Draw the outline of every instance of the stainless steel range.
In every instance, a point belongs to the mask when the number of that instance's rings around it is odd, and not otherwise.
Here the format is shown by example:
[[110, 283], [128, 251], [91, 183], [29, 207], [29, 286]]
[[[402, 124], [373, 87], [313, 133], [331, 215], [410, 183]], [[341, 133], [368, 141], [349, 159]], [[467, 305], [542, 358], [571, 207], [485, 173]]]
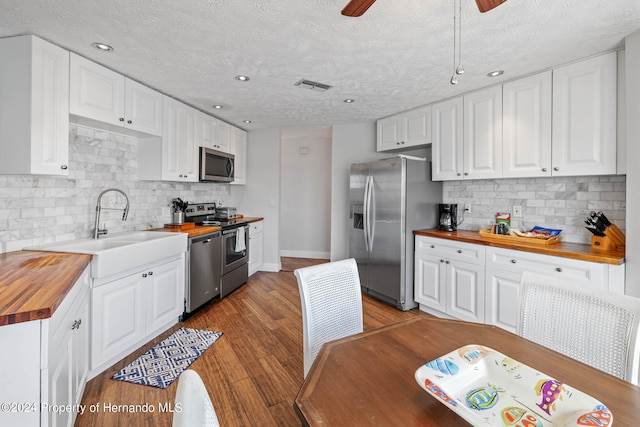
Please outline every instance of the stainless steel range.
[[[235, 208], [219, 208], [221, 215], [218, 215], [215, 203], [197, 203], [188, 205], [185, 214], [185, 221], [194, 222], [198, 225], [220, 226], [222, 230], [221, 249], [221, 263], [220, 298], [224, 297], [248, 281], [248, 223], [244, 220], [235, 218]], [[233, 215], [228, 214], [233, 211]]]

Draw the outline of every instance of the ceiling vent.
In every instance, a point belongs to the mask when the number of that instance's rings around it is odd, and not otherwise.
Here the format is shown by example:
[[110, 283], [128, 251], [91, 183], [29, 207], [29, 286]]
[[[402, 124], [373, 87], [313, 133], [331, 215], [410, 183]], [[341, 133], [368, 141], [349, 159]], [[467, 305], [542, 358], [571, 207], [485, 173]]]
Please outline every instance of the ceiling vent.
[[294, 84], [294, 85], [303, 88], [310, 89], [316, 91], [324, 92], [331, 88], [332, 86], [325, 84], [303, 79], [302, 79]]

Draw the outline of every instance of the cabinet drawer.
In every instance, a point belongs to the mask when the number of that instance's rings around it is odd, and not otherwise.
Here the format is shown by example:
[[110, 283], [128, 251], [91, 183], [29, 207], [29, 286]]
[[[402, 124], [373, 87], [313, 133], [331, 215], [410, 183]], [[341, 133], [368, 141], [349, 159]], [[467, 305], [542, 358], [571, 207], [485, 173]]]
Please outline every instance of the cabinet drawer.
[[423, 236], [416, 236], [415, 247], [415, 251], [425, 254], [429, 254], [434, 256], [443, 257], [449, 260], [455, 260], [477, 264], [484, 264], [485, 260], [485, 247], [481, 245], [459, 242], [446, 239], [435, 238]]
[[263, 231], [263, 221], [257, 221], [259, 222], [254, 222], [249, 224], [249, 235], [253, 235], [264, 232]]
[[560, 276], [571, 278], [582, 281], [586, 280], [590, 284], [598, 288], [606, 289], [607, 285], [606, 280], [607, 276], [606, 265], [597, 263], [552, 256], [498, 248], [487, 248], [487, 269], [494, 269], [513, 272], [521, 274], [525, 270], [538, 272], [538, 273], [550, 276]]

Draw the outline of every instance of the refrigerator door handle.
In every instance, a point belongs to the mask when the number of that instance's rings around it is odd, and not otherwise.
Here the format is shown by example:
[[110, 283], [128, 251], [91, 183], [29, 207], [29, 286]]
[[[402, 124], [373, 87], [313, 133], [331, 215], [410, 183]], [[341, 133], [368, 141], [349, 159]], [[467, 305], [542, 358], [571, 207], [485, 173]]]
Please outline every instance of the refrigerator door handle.
[[369, 176], [367, 176], [365, 183], [364, 195], [363, 206], [363, 231], [364, 237], [365, 249], [368, 253], [370, 251], [369, 246], [368, 232], [368, 228], [369, 218], [368, 219], [369, 211]]
[[369, 193], [369, 216], [368, 220], [369, 232], [369, 251], [373, 251], [373, 246], [375, 233], [376, 209], [375, 189], [373, 176], [370, 176]]

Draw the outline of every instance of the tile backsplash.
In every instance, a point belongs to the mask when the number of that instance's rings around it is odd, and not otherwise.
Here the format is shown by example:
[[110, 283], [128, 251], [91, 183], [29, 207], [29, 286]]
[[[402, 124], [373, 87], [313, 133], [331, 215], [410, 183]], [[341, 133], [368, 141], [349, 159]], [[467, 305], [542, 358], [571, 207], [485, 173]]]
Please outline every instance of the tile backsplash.
[[[464, 222], [458, 226], [461, 230], [477, 230], [484, 228], [495, 222], [495, 213], [500, 212], [508, 212], [512, 214], [511, 225], [528, 229], [536, 225], [545, 227], [562, 229], [563, 241], [591, 244], [591, 233], [584, 228], [584, 221], [588, 216], [590, 211], [601, 211], [614, 223], [624, 230], [625, 226], [626, 192], [626, 176], [614, 175], [601, 176], [497, 179], [491, 180], [449, 181], [443, 183], [443, 203], [458, 203], [459, 217], [465, 203], [471, 205], [471, 211], [464, 214]], [[522, 218], [513, 218], [513, 206], [522, 206]]]
[[[121, 231], [160, 227], [171, 221], [170, 201], [176, 197], [192, 202], [219, 200], [228, 202], [230, 198], [230, 184], [165, 182], [137, 180], [137, 138], [75, 125], [70, 125], [69, 174], [65, 177], [32, 175], [0, 175], [0, 252], [7, 252], [38, 244], [93, 236], [97, 198], [100, 192], [108, 188], [122, 189], [130, 198], [130, 211], [126, 222], [121, 221], [123, 211], [105, 210], [101, 213], [101, 228], [104, 223], [110, 233]], [[102, 206], [124, 207], [124, 196], [112, 197], [117, 193], [109, 193], [102, 200]], [[158, 138], [158, 151], [162, 147]]]

